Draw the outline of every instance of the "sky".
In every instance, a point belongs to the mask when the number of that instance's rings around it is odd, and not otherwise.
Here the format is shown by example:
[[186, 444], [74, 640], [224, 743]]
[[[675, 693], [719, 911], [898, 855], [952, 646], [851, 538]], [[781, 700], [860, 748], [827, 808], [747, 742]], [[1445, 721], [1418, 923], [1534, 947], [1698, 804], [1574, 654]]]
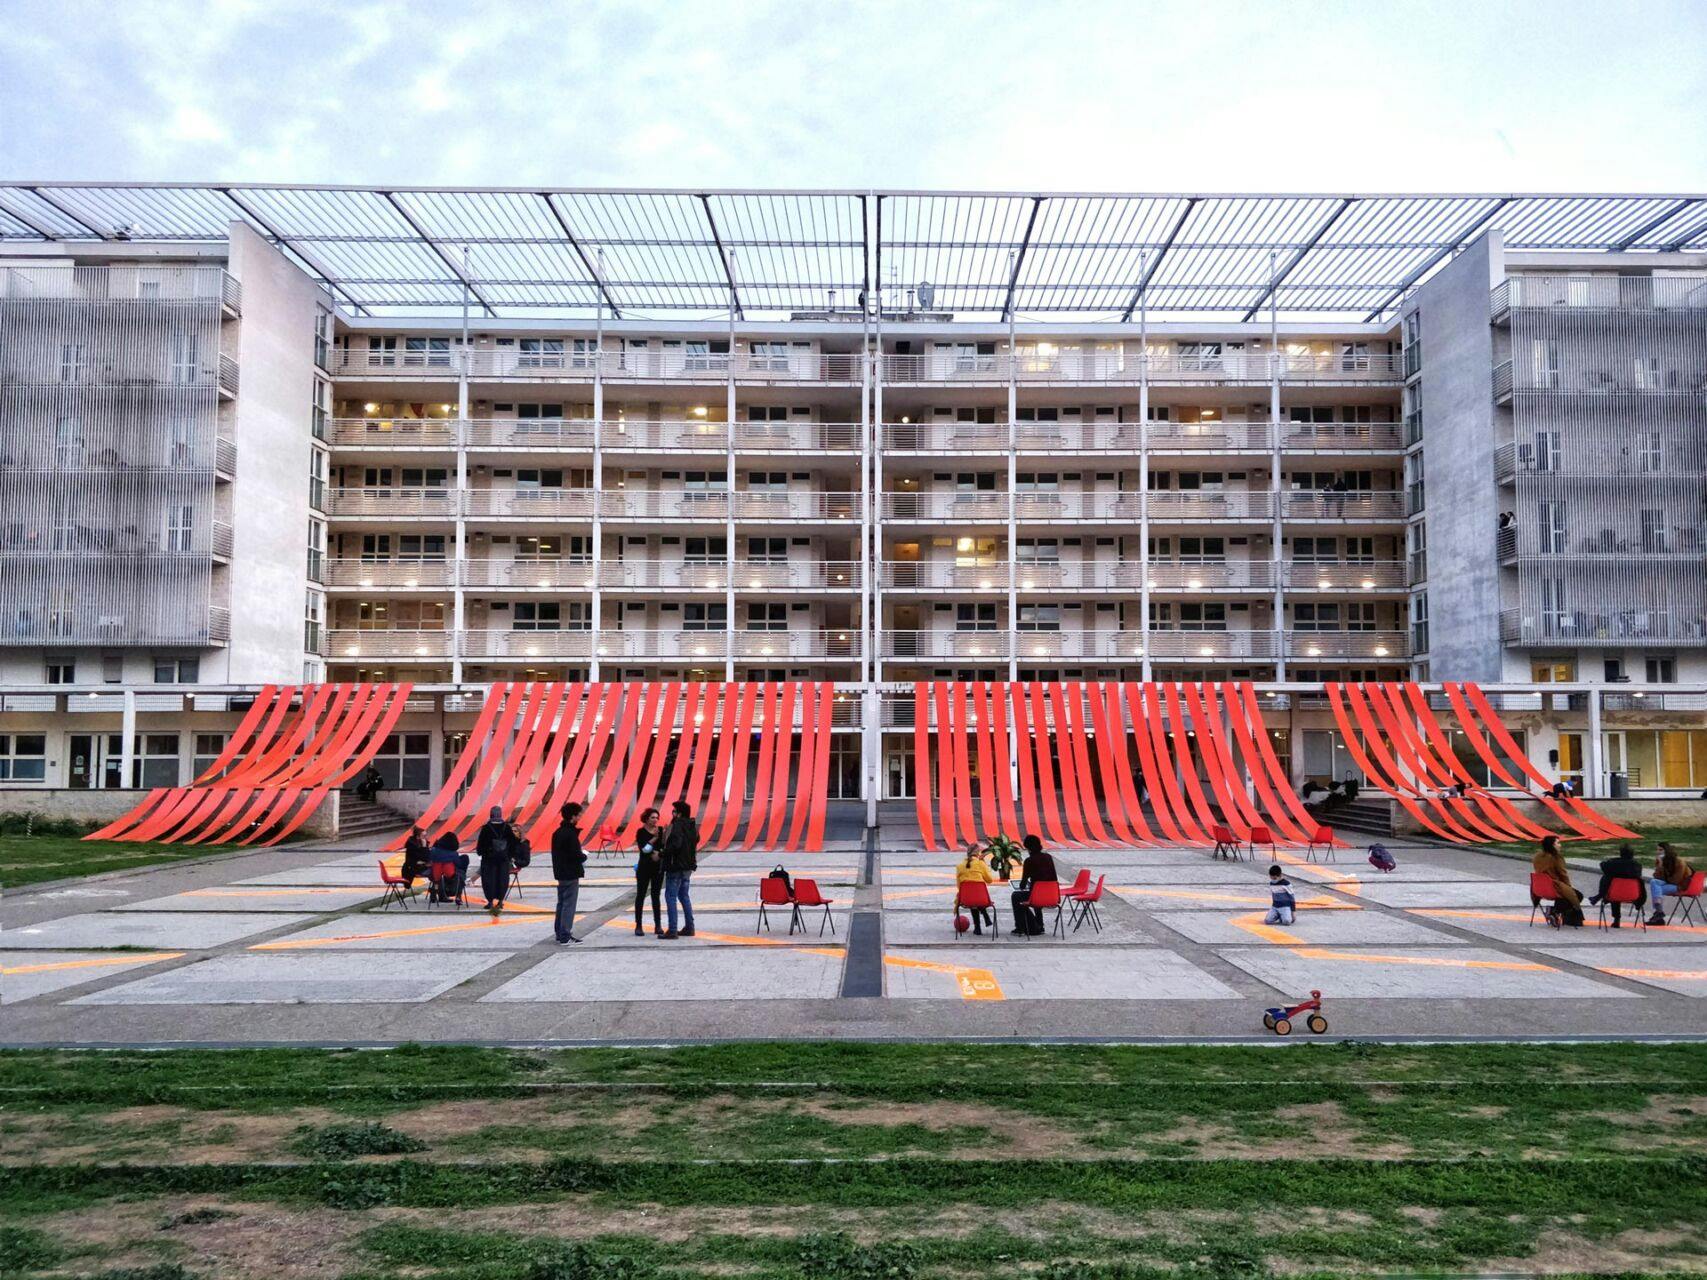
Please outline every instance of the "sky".
[[1545, 0], [1535, 3], [1176, 3], [748, 0], [555, 3], [412, 0], [103, 0], [0, 0], [0, 178], [597, 186], [945, 188], [1124, 191], [1707, 191], [1707, 0]]

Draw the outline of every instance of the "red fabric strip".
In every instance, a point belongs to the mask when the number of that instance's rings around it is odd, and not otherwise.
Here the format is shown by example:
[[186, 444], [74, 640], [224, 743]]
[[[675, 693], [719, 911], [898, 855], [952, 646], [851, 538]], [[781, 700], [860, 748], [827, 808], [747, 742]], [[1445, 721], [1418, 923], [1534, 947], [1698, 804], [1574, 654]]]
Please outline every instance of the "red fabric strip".
[[[278, 699], [280, 687], [274, 683], [263, 686], [241, 721], [214, 760], [190, 785], [197, 786], [209, 782], [220, 774], [250, 746], [263, 720]], [[294, 691], [294, 686], [286, 686], [287, 690]]]

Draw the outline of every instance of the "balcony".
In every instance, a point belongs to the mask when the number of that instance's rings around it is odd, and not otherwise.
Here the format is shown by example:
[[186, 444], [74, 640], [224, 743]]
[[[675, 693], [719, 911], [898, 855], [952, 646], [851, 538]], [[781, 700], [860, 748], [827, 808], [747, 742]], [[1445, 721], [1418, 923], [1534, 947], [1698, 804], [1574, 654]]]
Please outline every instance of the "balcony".
[[221, 353], [218, 358], [217, 367], [217, 385], [220, 393], [233, 397], [238, 394], [240, 385], [239, 366], [237, 360], [229, 354]]
[[231, 559], [233, 552], [234, 538], [232, 526], [225, 522], [216, 520], [211, 524], [210, 553], [216, 559], [227, 561]]
[[237, 449], [234, 441], [219, 437], [214, 443], [214, 468], [217, 473], [227, 478], [234, 478], [237, 462]]
[[466, 589], [562, 592], [575, 592], [591, 590], [593, 572], [591, 557], [572, 557], [556, 558], [519, 558], [515, 559], [477, 558], [463, 561], [460, 566], [461, 585]]
[[1507, 278], [1491, 291], [1490, 314], [1494, 324], [1505, 322], [1513, 309], [1558, 309], [1646, 311], [1707, 308], [1707, 284], [1698, 277], [1672, 277], [1641, 275], [1611, 275], [1526, 274]]
[[1366, 491], [1322, 492], [1292, 491], [1285, 494], [1283, 516], [1287, 521], [1315, 523], [1330, 522], [1367, 523], [1390, 523], [1402, 521], [1406, 513], [1406, 495], [1397, 491]]
[[1505, 610], [1500, 615], [1501, 642], [1522, 645], [1560, 645], [1620, 648], [1657, 641], [1673, 646], [1696, 648], [1707, 646], [1707, 619], [1699, 615], [1679, 614], [1650, 610], [1625, 610], [1602, 613], [1571, 611], [1559, 613], [1528, 613], [1521, 610]]
[[882, 635], [884, 657], [894, 660], [1003, 662], [1013, 659], [1024, 662], [1057, 660], [1141, 662], [1147, 643], [1152, 657], [1215, 661], [1271, 660], [1276, 649], [1273, 631], [1177, 631], [1075, 630], [903, 631], [885, 630]]
[[[591, 452], [599, 424], [586, 419], [540, 418], [471, 419], [462, 424], [465, 442], [470, 449], [543, 450], [553, 452]], [[607, 431], [615, 424], [605, 423]]]
[[[734, 562], [734, 584], [736, 591], [833, 592], [857, 590], [862, 583], [862, 564], [851, 561], [805, 561], [786, 563], [765, 563], [744, 559]], [[602, 588], [612, 590], [675, 590], [709, 592], [725, 590], [730, 582], [730, 566], [721, 560], [710, 563], [690, 563], [681, 561], [619, 560], [600, 562], [598, 579]]]
[[962, 492], [886, 492], [881, 495], [880, 513], [883, 519], [904, 522], [1007, 523], [1009, 508], [1007, 493], [986, 490]]
[[460, 652], [464, 660], [473, 661], [552, 659], [589, 659], [593, 648], [593, 633], [589, 630], [535, 630], [473, 629], [460, 633]]
[[590, 522], [593, 515], [595, 494], [584, 488], [494, 486], [489, 488], [472, 488], [464, 491], [464, 512], [471, 518], [535, 521], [568, 521]]
[[[1274, 494], [1267, 490], [1232, 491], [1200, 490], [1151, 490], [1147, 499], [1149, 519], [1154, 523], [1211, 523], [1227, 521], [1270, 521], [1274, 512]], [[1138, 504], [1138, 494], [1123, 495], [1135, 520]]]
[[1182, 558], [1177, 561], [1151, 561], [1148, 567], [1148, 581], [1152, 592], [1202, 592], [1237, 591], [1272, 588], [1274, 575], [1274, 564], [1267, 560], [1232, 560], [1221, 558]]
[[326, 565], [325, 585], [331, 589], [350, 589], [383, 591], [448, 589], [452, 584], [451, 564], [444, 560], [374, 560], [342, 558], [329, 560]]
[[331, 420], [328, 438], [331, 445], [348, 448], [411, 449], [454, 449], [457, 443], [459, 424], [457, 419], [389, 418], [339, 418]]
[[[980, 384], [1053, 383], [1137, 384], [1144, 379], [1146, 360], [1136, 352], [1022, 349], [1017, 355], [956, 349], [922, 354], [885, 354], [880, 363], [881, 378], [889, 384], [944, 383]], [[1336, 349], [1275, 354], [1268, 351], [1152, 352], [1147, 359], [1147, 376], [1151, 382], [1187, 384], [1223, 382], [1268, 383], [1276, 375], [1289, 382], [1402, 382], [1403, 358], [1396, 354]]]
[[1518, 546], [1517, 531], [1515, 527], [1504, 527], [1496, 529], [1496, 554], [1500, 565], [1514, 565], [1518, 558]]
[[1405, 563], [1401, 560], [1358, 561], [1293, 560], [1286, 562], [1286, 586], [1290, 589], [1305, 591], [1359, 592], [1380, 592], [1403, 591], [1406, 586]]
[[1286, 632], [1286, 647], [1289, 658], [1303, 660], [1404, 660], [1408, 654], [1408, 636], [1402, 631], [1294, 631]]
[[443, 659], [450, 657], [452, 633], [446, 630], [410, 630], [336, 629], [328, 632], [325, 656], [335, 659]]
[[333, 518], [429, 519], [448, 522], [456, 518], [458, 491], [450, 486], [413, 488], [374, 487], [336, 488], [328, 491], [326, 514]]
[[506, 347], [496, 348], [417, 350], [350, 349], [339, 352], [333, 371], [341, 376], [456, 380], [465, 362], [470, 379], [591, 381], [597, 376], [614, 381], [677, 381], [687, 383], [725, 382], [731, 377], [752, 383], [856, 383], [860, 380], [859, 355], [797, 351], [776, 355], [737, 351], [733, 357], [724, 352], [620, 348], [599, 353], [589, 350], [555, 350], [533, 351]]
[[598, 634], [596, 649], [599, 658], [614, 660], [661, 659], [700, 663], [710, 660], [721, 661], [732, 656], [739, 661], [770, 663], [783, 660], [853, 661], [861, 655], [861, 635], [856, 628], [822, 630], [757, 631], [633, 629], [602, 629]]
[[1402, 453], [1405, 447], [1404, 425], [1398, 422], [1340, 423], [1310, 423], [1286, 422], [1281, 424], [1281, 446], [1283, 451], [1305, 453], [1368, 452]]
[[771, 491], [751, 490], [678, 490], [607, 489], [600, 494], [600, 516], [613, 521], [643, 521], [724, 522], [729, 518], [732, 499], [734, 519], [755, 524], [774, 523], [831, 522], [858, 520], [861, 510], [861, 494], [849, 492]]
[[105, 266], [45, 261], [38, 263], [15, 262], [0, 269], [0, 300], [38, 299], [75, 302], [143, 302], [169, 304], [191, 301], [215, 301], [234, 314], [241, 313], [242, 289], [238, 281], [221, 267], [164, 265], [141, 262]]

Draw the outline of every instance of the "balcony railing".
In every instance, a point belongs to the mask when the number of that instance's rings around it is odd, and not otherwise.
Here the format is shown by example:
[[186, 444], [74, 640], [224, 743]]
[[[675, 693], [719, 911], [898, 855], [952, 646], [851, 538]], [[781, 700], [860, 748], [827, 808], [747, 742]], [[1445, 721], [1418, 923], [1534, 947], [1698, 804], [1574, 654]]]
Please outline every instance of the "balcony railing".
[[325, 585], [331, 588], [384, 589], [420, 589], [449, 588], [453, 583], [452, 565], [446, 560], [374, 560], [341, 558], [327, 561]]
[[1513, 393], [1513, 362], [1508, 360], [1495, 366], [1492, 375], [1492, 395], [1496, 403], [1503, 403], [1509, 400]]
[[1395, 491], [1299, 492], [1286, 493], [1282, 516], [1287, 520], [1375, 522], [1389, 522], [1403, 520], [1406, 510], [1405, 494]]
[[237, 462], [237, 449], [234, 441], [221, 438], [214, 441], [214, 463], [216, 472], [228, 476], [234, 476]]
[[1403, 589], [1406, 585], [1404, 562], [1399, 560], [1353, 561], [1294, 560], [1286, 562], [1286, 585], [1291, 589], [1331, 591], [1386, 591]]
[[1500, 614], [1500, 629], [1503, 642], [1519, 644], [1565, 644], [1595, 647], [1625, 647], [1634, 642], [1661, 641], [1674, 646], [1700, 647], [1707, 643], [1707, 619], [1700, 615], [1680, 614], [1651, 610], [1625, 610], [1603, 613], [1576, 611], [1542, 614], [1509, 609]]
[[452, 380], [459, 376], [465, 357], [469, 378], [590, 381], [597, 375], [609, 380], [705, 382], [726, 381], [730, 376], [750, 382], [859, 382], [859, 355], [852, 353], [791, 352], [784, 355], [708, 352], [619, 348], [602, 352], [567, 350], [533, 351], [509, 348], [480, 348], [467, 351], [350, 349], [340, 352], [333, 370], [340, 375]]
[[[1148, 512], [1151, 522], [1198, 522], [1267, 520], [1272, 518], [1274, 495], [1271, 491], [1153, 490], [1148, 495]], [[1138, 508], [1138, 494], [1123, 495], [1127, 505], [1123, 508], [1135, 518]]]
[[489, 487], [464, 490], [464, 511], [470, 517], [502, 518], [532, 520], [562, 520], [591, 521], [595, 495], [590, 489], [507, 487]]
[[217, 373], [217, 382], [219, 390], [234, 396], [238, 394], [240, 385], [239, 366], [237, 360], [229, 354], [221, 353], [218, 358]]
[[488, 589], [570, 591], [584, 591], [592, 588], [593, 568], [591, 558], [570, 556], [557, 558], [530, 558], [504, 559], [476, 558], [463, 561], [459, 567], [461, 585], [469, 589]]
[[14, 263], [0, 268], [0, 300], [39, 299], [106, 302], [123, 301], [169, 304], [190, 301], [216, 301], [235, 312], [241, 309], [242, 293], [240, 284], [222, 268], [210, 266], [183, 266], [130, 263], [107, 266], [81, 265], [72, 266], [46, 261], [37, 264]]
[[420, 448], [455, 448], [459, 423], [453, 419], [391, 418], [338, 418], [332, 420], [329, 439], [333, 445], [345, 447]]
[[445, 630], [407, 630], [335, 629], [327, 632], [325, 656], [339, 660], [360, 658], [373, 659], [449, 658], [451, 651], [452, 632]]
[[644, 520], [723, 521], [729, 517], [731, 499], [736, 520], [759, 523], [778, 521], [841, 521], [859, 519], [862, 495], [850, 492], [814, 492], [738, 490], [678, 490], [605, 489], [600, 496], [600, 515], [609, 520]]
[[786, 659], [853, 660], [860, 656], [861, 636], [857, 629], [757, 631], [634, 629], [604, 629], [598, 633], [595, 649], [600, 659], [632, 659], [655, 658], [694, 661], [721, 660], [732, 656], [737, 660], [761, 663]]
[[447, 486], [435, 487], [369, 487], [335, 488], [328, 491], [326, 513], [331, 517], [423, 517], [449, 521], [455, 518], [458, 508], [458, 490]]
[[462, 658], [470, 660], [519, 659], [588, 659], [593, 649], [593, 633], [587, 629], [574, 630], [472, 629], [460, 633], [460, 650]]
[[1651, 310], [1707, 308], [1707, 283], [1698, 277], [1635, 275], [1612, 275], [1527, 274], [1509, 277], [1491, 291], [1491, 314], [1497, 323], [1512, 309], [1523, 308], [1547, 309], [1562, 308], [1609, 310]]
[[[1135, 352], [1090, 352], [1066, 350], [1045, 354], [1022, 350], [1017, 354], [946, 350], [927, 354], [886, 354], [881, 361], [881, 375], [887, 383], [953, 383], [1051, 382], [1138, 383], [1144, 376], [1145, 358]], [[1224, 351], [1219, 353], [1152, 352], [1148, 358], [1148, 378], [1160, 382], [1269, 382], [1276, 374], [1285, 381], [1361, 382], [1403, 380], [1402, 358], [1398, 354], [1334, 350], [1315, 352]]]
[[1148, 645], [1152, 657], [1203, 660], [1270, 660], [1277, 650], [1274, 631], [1137, 631], [1035, 630], [945, 631], [883, 631], [883, 657], [897, 660], [1018, 661], [1081, 660], [1140, 662]]
[[[623, 590], [685, 590], [716, 591], [725, 590], [731, 581], [730, 566], [720, 560], [712, 563], [689, 563], [681, 561], [621, 560], [600, 562], [599, 577], [601, 588]], [[804, 561], [785, 563], [766, 563], [743, 559], [734, 564], [733, 585], [737, 591], [800, 590], [856, 590], [862, 583], [862, 564], [851, 561]]]
[[1287, 650], [1289, 657], [1302, 660], [1337, 659], [1403, 660], [1408, 654], [1408, 637], [1403, 631], [1303, 631], [1293, 630], [1286, 633]]
[[210, 543], [211, 554], [216, 558], [228, 560], [232, 557], [233, 552], [234, 538], [232, 526], [225, 522], [216, 520], [212, 523]]

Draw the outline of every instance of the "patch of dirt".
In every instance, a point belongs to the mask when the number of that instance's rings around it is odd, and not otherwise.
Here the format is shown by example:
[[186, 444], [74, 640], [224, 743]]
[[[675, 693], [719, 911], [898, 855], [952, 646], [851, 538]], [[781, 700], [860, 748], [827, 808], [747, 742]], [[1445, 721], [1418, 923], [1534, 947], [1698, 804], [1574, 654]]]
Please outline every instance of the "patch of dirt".
[[[804, 1113], [836, 1124], [888, 1126], [915, 1125], [937, 1132], [964, 1138], [969, 1129], [995, 1132], [1001, 1158], [1046, 1158], [1072, 1155], [1082, 1152], [1081, 1140], [1058, 1121], [1007, 1109], [996, 1111], [978, 1104], [946, 1102], [908, 1103], [870, 1103], [847, 1109], [814, 1097], [766, 1104], [767, 1111]], [[993, 1152], [980, 1142], [933, 1154], [952, 1158], [988, 1158]]]
[[1626, 1231], [1609, 1240], [1591, 1241], [1564, 1229], [1541, 1232], [1534, 1255], [1511, 1258], [1484, 1259], [1478, 1263], [1478, 1270], [1488, 1273], [1519, 1273], [1530, 1275], [1579, 1274], [1640, 1274], [1662, 1269], [1671, 1273], [1707, 1274], [1707, 1257], [1679, 1255], [1674, 1246], [1695, 1237], [1693, 1231]]
[[[167, 1258], [181, 1259], [197, 1276], [212, 1280], [312, 1280], [345, 1274], [357, 1259], [349, 1241], [373, 1223], [361, 1215], [281, 1209], [259, 1204], [227, 1202], [208, 1197], [169, 1197], [133, 1202], [107, 1202], [89, 1209], [46, 1216], [37, 1224], [46, 1232], [64, 1241], [103, 1247], [103, 1267], [143, 1266]], [[218, 1208], [221, 1216], [205, 1222], [184, 1222], [163, 1230], [162, 1223], [197, 1209]]]
[[1374, 1142], [1346, 1117], [1339, 1103], [1333, 1101], [1287, 1107], [1283, 1116], [1296, 1127], [1284, 1135], [1256, 1137], [1223, 1123], [1184, 1123], [1156, 1135], [1159, 1142], [1180, 1143], [1194, 1140], [1196, 1158], [1257, 1160], [1327, 1158], [1349, 1158], [1375, 1160], [1404, 1159], [1413, 1153], [1410, 1145], [1400, 1142]]
[[34, 1165], [76, 1163], [131, 1162], [219, 1164], [294, 1158], [287, 1145], [300, 1125], [321, 1126], [337, 1118], [332, 1112], [315, 1107], [267, 1114], [197, 1110], [159, 1104], [117, 1109], [100, 1117], [88, 1137], [69, 1138], [62, 1118], [54, 1114], [12, 1117], [0, 1146], [0, 1162]]

